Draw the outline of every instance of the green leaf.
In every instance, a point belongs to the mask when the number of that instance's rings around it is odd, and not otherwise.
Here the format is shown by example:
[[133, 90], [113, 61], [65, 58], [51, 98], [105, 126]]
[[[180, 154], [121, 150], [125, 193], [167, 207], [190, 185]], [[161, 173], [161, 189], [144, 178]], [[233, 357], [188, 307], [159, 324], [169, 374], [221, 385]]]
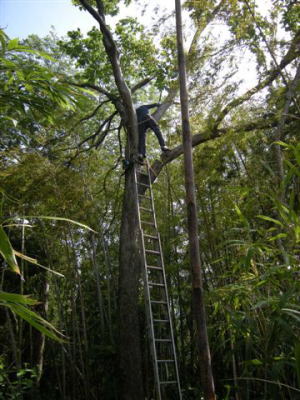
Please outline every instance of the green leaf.
[[[36, 313], [28, 309], [28, 308], [18, 304], [9, 304], [8, 307], [16, 314], [26, 321], [32, 326], [38, 330], [46, 336], [54, 340], [61, 342], [65, 341], [57, 335], [56, 332], [60, 333], [54, 328], [54, 326], [49, 323]], [[49, 328], [53, 329], [53, 331], [49, 329]]]
[[20, 45], [12, 50], [19, 52], [24, 52], [34, 54], [46, 59], [50, 61], [56, 62], [56, 61], [53, 57], [46, 53], [41, 51], [30, 49], [25, 46], [20, 46]]
[[264, 363], [258, 359], [253, 359], [248, 361], [249, 363], [250, 364], [255, 365], [259, 366], [257, 365], [261, 365]]
[[42, 265], [38, 263], [36, 259], [32, 258], [21, 253], [16, 251], [14, 251], [15, 255], [21, 258], [30, 263], [40, 267], [41, 268], [46, 270], [58, 276], [63, 277], [64, 277], [64, 275], [56, 271]]
[[272, 222], [278, 225], [283, 226], [283, 224], [279, 221], [270, 217], [262, 215], [257, 215], [258, 218], [271, 222]]
[[11, 269], [13, 271], [19, 274], [20, 274], [20, 271], [15, 257], [13, 248], [12, 247], [8, 237], [5, 232], [2, 226], [0, 226], [0, 252], [4, 259], [7, 263]]
[[33, 311], [28, 308], [28, 305], [34, 305], [38, 304], [38, 301], [27, 296], [11, 293], [0, 291], [0, 305], [9, 308], [12, 312], [16, 314], [42, 333], [46, 336], [54, 340], [61, 342], [65, 341], [64, 335], [60, 332], [50, 323]]
[[2, 29], [0, 29], [0, 41], [2, 49], [1, 48], [2, 55], [5, 51], [6, 47], [6, 36]]
[[7, 50], [13, 50], [17, 47], [19, 46], [19, 39], [17, 38], [13, 38], [15, 39], [10, 40], [7, 45]]
[[290, 148], [290, 144], [289, 146], [287, 143], [280, 141], [276, 141], [273, 143], [279, 145], [283, 147]]
[[38, 301], [29, 297], [30, 296], [12, 293], [1, 291], [0, 292], [0, 302], [3, 301], [8, 302], [12, 302], [21, 304], [26, 305], [34, 305], [38, 304]]
[[286, 312], [288, 314], [298, 321], [299, 323], [300, 321], [300, 311], [299, 311], [292, 309], [286, 308], [282, 308], [282, 311]]
[[[55, 220], [69, 222], [79, 226], [92, 232], [96, 233], [98, 232], [94, 230], [87, 225], [67, 218], [61, 217], [43, 216], [22, 216], [22, 218], [28, 219], [33, 218], [40, 219]], [[8, 220], [15, 219], [20, 219], [20, 217], [13, 217], [15, 218], [11, 218]]]
[[249, 226], [249, 223], [246, 217], [245, 217], [240, 209], [237, 204], [234, 204], [234, 207], [237, 214], [242, 222], [247, 226]]
[[283, 233], [281, 233], [277, 235], [270, 238], [269, 237], [269, 241], [273, 241], [281, 238], [286, 238], [287, 236], [287, 234]]

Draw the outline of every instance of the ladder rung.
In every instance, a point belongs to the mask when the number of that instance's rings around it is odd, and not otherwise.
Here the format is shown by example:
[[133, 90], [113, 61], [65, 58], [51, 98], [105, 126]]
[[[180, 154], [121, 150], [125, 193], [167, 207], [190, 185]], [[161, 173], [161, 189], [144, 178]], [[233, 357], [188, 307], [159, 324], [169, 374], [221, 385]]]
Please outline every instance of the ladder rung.
[[151, 197], [144, 195], [138, 194], [138, 196], [144, 198], [148, 200], [151, 200]]
[[161, 342], [172, 343], [172, 340], [170, 339], [155, 339], [156, 342]]
[[169, 320], [165, 319], [153, 319], [153, 322], [164, 323], [169, 323]]
[[158, 240], [159, 239], [158, 236], [155, 236], [147, 234], [144, 233], [144, 237], [155, 240]]
[[139, 171], [138, 175], [139, 173], [139, 176], [144, 176], [148, 177], [149, 176], [148, 173], [143, 172]]
[[137, 182], [138, 185], [144, 186], [148, 188], [150, 188], [150, 186], [151, 185], [147, 184], [141, 182]]
[[141, 220], [142, 225], [143, 224], [147, 224], [153, 226], [155, 226], [155, 223], [147, 221], [145, 221]]
[[161, 283], [149, 282], [148, 281], [149, 286], [152, 286], [165, 287], [165, 285]]
[[151, 212], [152, 214], [153, 211], [154, 210], [143, 207], [140, 206], [140, 210], [146, 211], [147, 212]]
[[165, 360], [157, 360], [157, 362], [174, 363], [176, 361], [173, 359], [167, 359]]
[[158, 304], [163, 304], [167, 305], [168, 303], [165, 301], [150, 300], [151, 303]]
[[161, 381], [160, 384], [161, 385], [173, 384], [177, 384], [177, 381]]
[[156, 255], [160, 255], [161, 254], [160, 251], [153, 250], [147, 249], [145, 249], [145, 252], [151, 254]]
[[151, 269], [163, 271], [163, 268], [161, 267], [155, 266], [147, 265], [147, 269]]

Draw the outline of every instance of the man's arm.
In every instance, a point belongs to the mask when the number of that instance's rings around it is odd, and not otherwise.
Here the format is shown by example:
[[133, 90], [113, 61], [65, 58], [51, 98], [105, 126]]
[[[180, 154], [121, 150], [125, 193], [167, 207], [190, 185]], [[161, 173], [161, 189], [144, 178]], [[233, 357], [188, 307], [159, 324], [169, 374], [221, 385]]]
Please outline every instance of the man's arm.
[[148, 110], [155, 107], [159, 107], [160, 105], [160, 103], [152, 103], [154, 104], [144, 105], [146, 106]]

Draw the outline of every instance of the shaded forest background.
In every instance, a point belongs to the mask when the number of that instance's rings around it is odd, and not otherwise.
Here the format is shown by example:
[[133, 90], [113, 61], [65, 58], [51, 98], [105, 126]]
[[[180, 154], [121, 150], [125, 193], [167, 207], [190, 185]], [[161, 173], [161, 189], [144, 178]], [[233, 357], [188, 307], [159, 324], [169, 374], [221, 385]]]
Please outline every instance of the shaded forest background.
[[[21, 43], [0, 31], [0, 94], [1, 232], [0, 321], [1, 352], [0, 361], [0, 399], [125, 399], [119, 388], [119, 248], [124, 182], [122, 161], [125, 157], [126, 137], [117, 108], [119, 96], [100, 32], [95, 26], [85, 37], [75, 26], [66, 38], [58, 38], [53, 32], [43, 39], [32, 35]], [[219, 400], [295, 400], [300, 396], [299, 289], [299, 251], [300, 233], [299, 54], [300, 50], [299, 5], [293, 1], [273, 1], [269, 13], [261, 16], [252, 0], [186, 1], [184, 6], [189, 15], [187, 61], [197, 201], [207, 320], [216, 390]], [[111, 30], [120, 55], [121, 68], [136, 104], [160, 102], [156, 115], [171, 152], [161, 160], [156, 139], [149, 133], [147, 149], [148, 157], [158, 175], [153, 187], [169, 287], [183, 395], [183, 399], [200, 399], [202, 394], [191, 306], [191, 278], [187, 244], [186, 217], [174, 16], [157, 14], [156, 29], [149, 31], [139, 23], [139, 17], [119, 20]], [[146, 332], [143, 288], [141, 283], [138, 305], [143, 363], [142, 375], [148, 399], [153, 393], [153, 376]], [[256, 70], [257, 81], [251, 86], [239, 67], [249, 59]], [[103, 1], [106, 15], [117, 15], [120, 1]], [[7, 258], [7, 238], [15, 251], [22, 279], [16, 271], [16, 263]], [[28, 297], [7, 297], [7, 293], [29, 295], [40, 302], [31, 306]], [[51, 325], [36, 320], [30, 309], [45, 318]], [[54, 331], [54, 325], [67, 339]]]

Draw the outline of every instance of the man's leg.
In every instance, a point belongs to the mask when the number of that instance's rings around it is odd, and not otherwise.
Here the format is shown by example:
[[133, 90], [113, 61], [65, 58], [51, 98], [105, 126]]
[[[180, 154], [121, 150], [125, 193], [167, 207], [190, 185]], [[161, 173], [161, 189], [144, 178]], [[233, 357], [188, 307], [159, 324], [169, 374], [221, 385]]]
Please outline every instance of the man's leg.
[[163, 138], [161, 131], [156, 121], [150, 116], [149, 115], [148, 126], [155, 134], [157, 138], [161, 148], [163, 150], [166, 148], [164, 139]]

